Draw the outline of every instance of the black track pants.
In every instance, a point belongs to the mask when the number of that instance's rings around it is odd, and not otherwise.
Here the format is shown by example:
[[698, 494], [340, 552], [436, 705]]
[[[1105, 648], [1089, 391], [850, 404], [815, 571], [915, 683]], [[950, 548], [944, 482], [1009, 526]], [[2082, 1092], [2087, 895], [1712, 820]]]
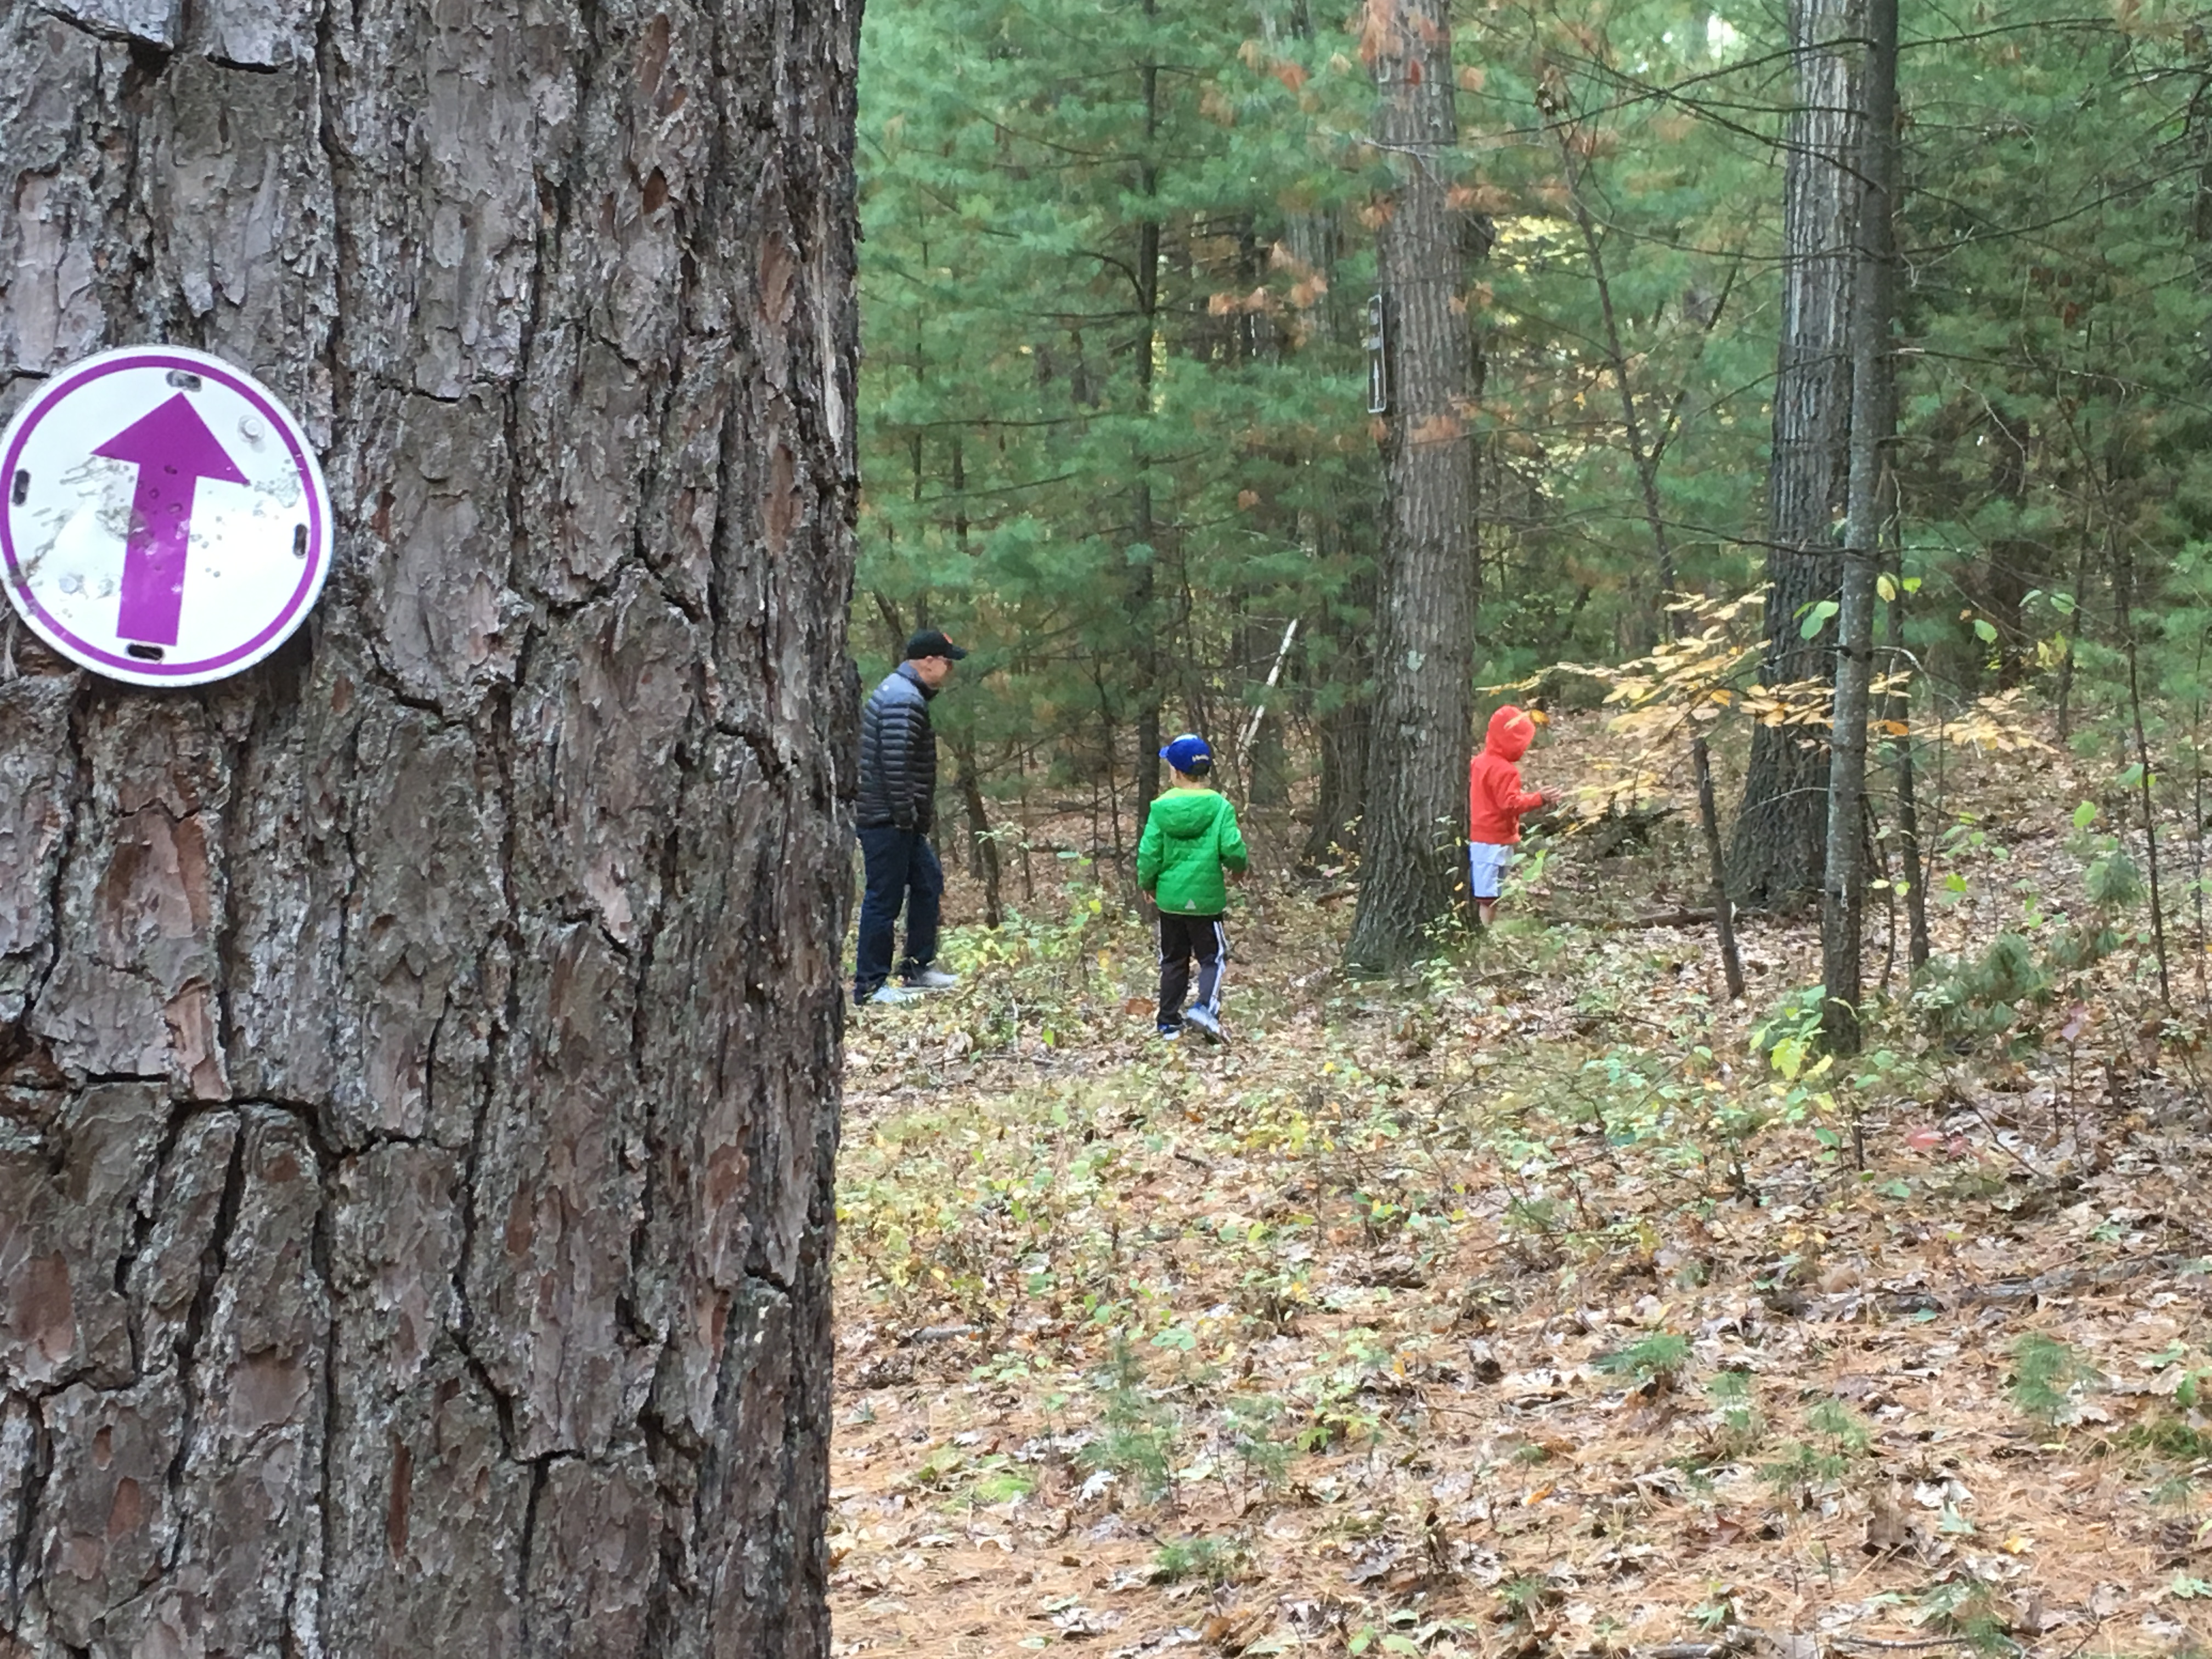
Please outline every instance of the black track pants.
[[1158, 1026], [1163, 1032], [1180, 1030], [1186, 996], [1190, 988], [1190, 967], [1194, 957], [1198, 963], [1197, 1005], [1218, 1018], [1220, 1012], [1221, 981], [1229, 953], [1222, 915], [1204, 916], [1161, 913], [1158, 918], [1161, 975]]

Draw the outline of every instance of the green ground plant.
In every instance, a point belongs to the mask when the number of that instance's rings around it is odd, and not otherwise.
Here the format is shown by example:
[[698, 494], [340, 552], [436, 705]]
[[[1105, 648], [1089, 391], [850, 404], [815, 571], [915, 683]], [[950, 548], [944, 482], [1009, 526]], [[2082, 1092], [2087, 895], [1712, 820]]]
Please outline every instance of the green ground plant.
[[1626, 1346], [1599, 1357], [1595, 1363], [1600, 1370], [1613, 1376], [1628, 1378], [1637, 1386], [1654, 1385], [1670, 1389], [1679, 1385], [1692, 1353], [1690, 1339], [1675, 1332], [1656, 1331]]
[[1707, 1445], [1715, 1461], [1735, 1462], [1751, 1455], [1765, 1440], [1768, 1425], [1765, 1416], [1755, 1402], [1749, 1372], [1735, 1370], [1716, 1371], [1706, 1386], [1714, 1407], [1714, 1419], [1707, 1431]]
[[1248, 1557], [1243, 1547], [1233, 1540], [1200, 1535], [1161, 1540], [1154, 1554], [1152, 1570], [1155, 1581], [1173, 1584], [1194, 1580], [1218, 1587], [1234, 1580]]
[[1136, 1347], [1125, 1331], [1117, 1331], [1113, 1337], [1108, 1365], [1096, 1382], [1098, 1428], [1080, 1451], [1080, 1461], [1093, 1470], [1113, 1475], [1141, 1501], [1152, 1503], [1167, 1493], [1172, 1486], [1179, 1426], [1175, 1412], [1150, 1387]]
[[2097, 1376], [2095, 1370], [2066, 1343], [2041, 1332], [2023, 1334], [2014, 1344], [2008, 1394], [2015, 1409], [2042, 1430], [2054, 1431], [2074, 1420], [2078, 1412], [2078, 1392]]
[[1224, 1405], [1230, 1449], [1248, 1484], [1262, 1491], [1278, 1490], [1286, 1482], [1295, 1449], [1279, 1437], [1277, 1431], [1286, 1412], [1283, 1401], [1273, 1395], [1231, 1395]]
[[1817, 1401], [1806, 1414], [1807, 1438], [1787, 1441], [1778, 1449], [1778, 1456], [1761, 1467], [1760, 1476], [1779, 1496], [1794, 1497], [1801, 1506], [1808, 1504], [1818, 1489], [1844, 1483], [1863, 1460], [1870, 1443], [1870, 1432], [1863, 1419], [1842, 1401], [1832, 1397]]

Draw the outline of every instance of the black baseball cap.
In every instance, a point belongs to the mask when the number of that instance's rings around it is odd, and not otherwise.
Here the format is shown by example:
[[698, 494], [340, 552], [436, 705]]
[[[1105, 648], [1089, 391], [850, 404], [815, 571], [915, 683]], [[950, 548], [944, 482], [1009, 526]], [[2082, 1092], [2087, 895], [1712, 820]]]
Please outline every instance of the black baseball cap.
[[964, 659], [969, 653], [953, 643], [943, 631], [933, 629], [917, 631], [908, 640], [904, 652], [904, 659], [908, 660], [933, 657], [939, 657], [956, 661]]

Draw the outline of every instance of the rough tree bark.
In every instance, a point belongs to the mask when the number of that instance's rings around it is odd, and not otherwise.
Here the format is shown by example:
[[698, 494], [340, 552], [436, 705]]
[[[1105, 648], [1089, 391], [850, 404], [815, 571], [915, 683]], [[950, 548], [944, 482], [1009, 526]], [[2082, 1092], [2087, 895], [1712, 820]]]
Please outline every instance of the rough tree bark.
[[337, 569], [310, 628], [258, 670], [200, 692], [149, 693], [74, 672], [17, 632], [0, 723], [0, 1653], [40, 1656], [823, 1655], [829, 1262], [854, 689], [843, 646], [854, 497], [851, 130], [857, 5], [392, 4], [387, 0], [48, 0], [0, 10], [0, 411], [70, 360], [115, 343], [173, 340], [235, 360], [276, 387], [314, 433], [337, 505]]
[[[1838, 590], [1834, 527], [1845, 490], [1850, 385], [1848, 335], [1859, 190], [1855, 177], [1860, 124], [1851, 70], [1862, 0], [1790, 0], [1789, 21], [1798, 102], [1790, 125], [1785, 176], [1784, 314], [1775, 395], [1768, 507], [1767, 647], [1760, 678], [1770, 687], [1832, 680], [1832, 635], [1800, 636], [1806, 610]], [[1828, 762], [1814, 726], [1756, 726], [1729, 856], [1731, 891], [1739, 905], [1753, 909], [1788, 908], [1821, 889]]]
[[1863, 0], [1866, 34], [1859, 75], [1863, 101], [1857, 246], [1851, 315], [1852, 393], [1846, 519], [1838, 617], [1822, 911], [1823, 1035], [1831, 1053], [1856, 1054], [1860, 1047], [1863, 921], [1868, 862], [1864, 821], [1876, 580], [1884, 536], [1895, 499], [1892, 449], [1895, 422], [1892, 339], [1896, 162], [1898, 0]]
[[1384, 297], [1390, 410], [1385, 420], [1386, 507], [1359, 902], [1345, 959], [1363, 969], [1393, 969], [1419, 957], [1429, 927], [1449, 912], [1458, 879], [1457, 852], [1473, 712], [1473, 653], [1477, 577], [1474, 455], [1467, 419], [1474, 367], [1462, 290], [1464, 218], [1447, 201], [1447, 175], [1457, 144], [1449, 10], [1444, 0], [1376, 1], [1364, 20], [1379, 88], [1376, 136], [1400, 179], [1377, 235], [1379, 276]]

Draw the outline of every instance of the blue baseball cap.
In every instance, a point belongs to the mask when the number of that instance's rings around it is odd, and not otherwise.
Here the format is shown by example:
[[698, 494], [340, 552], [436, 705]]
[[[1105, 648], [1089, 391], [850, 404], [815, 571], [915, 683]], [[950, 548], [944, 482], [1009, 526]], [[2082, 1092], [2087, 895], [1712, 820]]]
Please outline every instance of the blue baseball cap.
[[1189, 773], [1195, 763], [1212, 760], [1210, 748], [1202, 738], [1194, 733], [1185, 733], [1176, 738], [1158, 751], [1160, 758], [1165, 759], [1177, 770]]

